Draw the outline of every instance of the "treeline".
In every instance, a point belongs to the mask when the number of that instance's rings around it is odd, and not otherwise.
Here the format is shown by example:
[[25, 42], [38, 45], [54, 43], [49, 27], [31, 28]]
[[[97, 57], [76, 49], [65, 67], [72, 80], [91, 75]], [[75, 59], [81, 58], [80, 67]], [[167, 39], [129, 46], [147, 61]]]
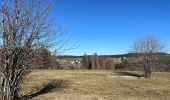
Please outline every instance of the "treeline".
[[[70, 57], [57, 56], [49, 50], [45, 47], [43, 48], [37, 52], [34, 53], [34, 58], [36, 58], [36, 59], [32, 64], [33, 67], [31, 68], [38, 69], [52, 69], [56, 70], [73, 69], [81, 69], [98, 70], [135, 70], [140, 70], [137, 65], [135, 61], [135, 55], [133, 54], [125, 54], [127, 59], [124, 59], [124, 58], [122, 55], [120, 61], [115, 61], [114, 57], [112, 56], [100, 56], [96, 53], [95, 53], [92, 55], [83, 54], [85, 55], [83, 56], [79, 56], [75, 57], [69, 56]], [[155, 67], [156, 72], [157, 71], [170, 71], [170, 55], [166, 54], [162, 54], [162, 57], [159, 58], [157, 62], [160, 64]], [[73, 65], [71, 62], [72, 60], [74, 63], [74, 59], [76, 62], [76, 58], [78, 58], [80, 63], [75, 62]], [[65, 59], [66, 60], [70, 59], [70, 61], [65, 62], [61, 62]], [[2, 55], [0, 58], [3, 59]], [[117, 57], [119, 56], [115, 56]], [[117, 59], [119, 58], [115, 58]], [[60, 59], [62, 60], [59, 60]]]
[[110, 58], [106, 58], [100, 57], [96, 54], [98, 53], [94, 53], [94, 55], [86, 55], [85, 53], [82, 59], [82, 68], [84, 69], [88, 69], [103, 70], [111, 70], [115, 69], [115, 64], [114, 60]]
[[[80, 59], [80, 64], [78, 65], [75, 61], [75, 64], [71, 64], [71, 62], [72, 60], [65, 62], [63, 62], [63, 60], [72, 59], [72, 57], [63, 57], [65, 58], [58, 56], [60, 57], [58, 57], [52, 53], [46, 48], [42, 48], [42, 49], [35, 53], [35, 58], [36, 58], [38, 59], [34, 61], [32, 65], [35, 66], [32, 68], [39, 69], [54, 69], [58, 70], [69, 69], [83, 69], [100, 70], [114, 70], [115, 68], [115, 63], [113, 59], [111, 58], [101, 57], [96, 54], [98, 53], [94, 53], [94, 55], [86, 55], [86, 54], [80, 58], [81, 60]], [[61, 58], [62, 58], [62, 60], [57, 60]], [[74, 60], [76, 61], [75, 57]]]
[[[138, 67], [141, 67], [137, 64], [137, 60], [136, 62], [135, 58], [128, 58], [128, 60], [122, 60], [121, 63], [119, 63], [115, 64], [115, 70], [126, 70], [133, 71], [137, 71], [142, 70]], [[157, 71], [170, 72], [170, 56], [166, 54], [167, 55], [161, 55], [156, 61], [157, 64], [153, 67], [156, 67], [152, 70]]]

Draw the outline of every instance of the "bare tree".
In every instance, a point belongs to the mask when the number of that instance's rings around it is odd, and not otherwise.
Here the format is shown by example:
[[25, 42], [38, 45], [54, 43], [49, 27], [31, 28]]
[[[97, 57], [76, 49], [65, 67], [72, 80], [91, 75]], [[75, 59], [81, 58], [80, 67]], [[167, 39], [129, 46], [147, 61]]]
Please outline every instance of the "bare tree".
[[[48, 17], [51, 6], [50, 4], [47, 4], [41, 0], [1, 0], [0, 11], [1, 14], [0, 19], [1, 23], [0, 27], [0, 40], [1, 46], [0, 51], [1, 55], [0, 68], [0, 100], [18, 100], [21, 87], [21, 83], [22, 83], [26, 75], [31, 71], [32, 63], [35, 59], [34, 57], [34, 53], [38, 51], [42, 46], [51, 46], [54, 41], [60, 37], [62, 33], [58, 35], [58, 29], [51, 27], [51, 22]], [[61, 40], [60, 40], [56, 42], [60, 45], [63, 45]]]
[[141, 68], [144, 72], [146, 78], [150, 78], [152, 73], [153, 72], [155, 67], [158, 63], [157, 61], [158, 61], [160, 54], [160, 53], [164, 51], [165, 46], [163, 42], [154, 36], [155, 35], [150, 34], [150, 35], [145, 36], [136, 40], [137, 41], [134, 41], [132, 49], [133, 53], [137, 54], [138, 62], [137, 60], [138, 64], [137, 62], [139, 68]]

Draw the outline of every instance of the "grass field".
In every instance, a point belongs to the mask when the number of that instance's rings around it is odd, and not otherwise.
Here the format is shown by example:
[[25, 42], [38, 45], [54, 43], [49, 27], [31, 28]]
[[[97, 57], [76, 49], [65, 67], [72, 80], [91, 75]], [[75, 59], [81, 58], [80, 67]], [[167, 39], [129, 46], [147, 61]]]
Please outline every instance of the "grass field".
[[160, 72], [155, 73], [154, 77], [150, 79], [139, 78], [135, 77], [121, 77], [122, 75], [117, 72], [111, 71], [99, 71], [77, 70], [47, 70], [39, 71], [41, 70], [36, 70], [29, 74], [27, 78], [24, 82], [21, 95], [26, 98], [26, 97], [31, 99], [32, 100], [170, 100], [170, 73]]

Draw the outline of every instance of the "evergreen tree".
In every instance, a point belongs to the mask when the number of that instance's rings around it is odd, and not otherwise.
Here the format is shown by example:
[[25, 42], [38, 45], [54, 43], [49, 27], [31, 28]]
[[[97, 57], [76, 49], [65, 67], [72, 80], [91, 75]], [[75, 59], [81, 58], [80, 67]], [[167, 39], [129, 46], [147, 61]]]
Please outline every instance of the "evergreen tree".
[[85, 53], [82, 59], [82, 68], [87, 69], [88, 69], [89, 63], [89, 59], [87, 55]]
[[50, 60], [51, 54], [45, 46], [43, 49], [42, 47], [41, 56], [42, 57], [41, 60], [42, 64], [41, 68], [43, 69], [47, 69], [51, 67], [50, 63], [51, 65], [50, 61], [52, 60]]
[[94, 69], [100, 69], [99, 63], [99, 59], [97, 53], [94, 53], [93, 58], [93, 63], [94, 67], [93, 65]]

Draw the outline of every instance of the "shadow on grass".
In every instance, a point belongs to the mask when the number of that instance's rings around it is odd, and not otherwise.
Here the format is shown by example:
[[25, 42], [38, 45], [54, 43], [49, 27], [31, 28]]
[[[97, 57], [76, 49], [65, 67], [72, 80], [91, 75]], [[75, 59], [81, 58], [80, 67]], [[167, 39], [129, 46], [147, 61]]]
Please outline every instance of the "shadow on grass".
[[20, 100], [29, 100], [40, 95], [52, 92], [59, 90], [61, 90], [68, 87], [70, 83], [70, 81], [66, 80], [49, 80], [51, 81], [47, 83], [42, 85], [42, 86], [36, 88], [37, 90], [37, 91], [28, 95], [23, 96], [18, 99]]
[[132, 72], [126, 72], [122, 71], [124, 72], [118, 72], [118, 74], [125, 76], [130, 76], [140, 78], [145, 76], [142, 74], [140, 74]]

